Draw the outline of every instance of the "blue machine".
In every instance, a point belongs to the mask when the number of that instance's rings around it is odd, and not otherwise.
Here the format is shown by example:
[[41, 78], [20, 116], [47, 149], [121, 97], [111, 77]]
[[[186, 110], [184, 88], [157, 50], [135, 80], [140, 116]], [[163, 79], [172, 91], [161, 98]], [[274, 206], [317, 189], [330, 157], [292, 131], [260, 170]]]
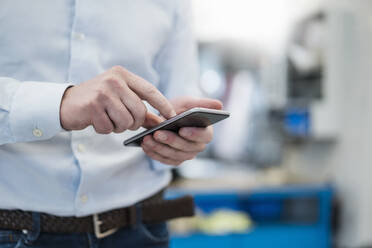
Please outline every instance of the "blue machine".
[[229, 234], [217, 236], [200, 233], [195, 233], [188, 236], [172, 236], [171, 243], [172, 248], [187, 248], [191, 247], [196, 248], [205, 248], [209, 247], [218, 248], [254, 247], [265, 248], [279, 247], [292, 248], [326, 248], [331, 247], [331, 229], [330, 225], [332, 204], [332, 188], [327, 185], [297, 185], [291, 186], [260, 189], [249, 192], [213, 192], [203, 193], [179, 191], [169, 191], [167, 196], [171, 197], [185, 193], [194, 195], [196, 205], [205, 212], [209, 213], [216, 209], [225, 208], [247, 212], [255, 223], [253, 228], [244, 233], [234, 234]]
[[285, 129], [287, 132], [287, 134], [293, 137], [307, 137], [310, 135], [311, 129], [311, 118], [309, 110], [305, 108], [291, 108], [286, 111], [284, 121], [284, 125]]

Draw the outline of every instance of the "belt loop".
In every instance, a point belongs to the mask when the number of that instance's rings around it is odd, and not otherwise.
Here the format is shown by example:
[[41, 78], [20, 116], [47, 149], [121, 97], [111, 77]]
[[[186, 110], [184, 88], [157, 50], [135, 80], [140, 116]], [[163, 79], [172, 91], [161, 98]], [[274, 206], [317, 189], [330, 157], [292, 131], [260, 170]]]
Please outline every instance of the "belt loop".
[[132, 221], [131, 225], [133, 226], [137, 226], [140, 225], [140, 224], [142, 220], [142, 204], [140, 203], [138, 203], [134, 205], [135, 212], [134, 210], [132, 214], [133, 215], [135, 216], [132, 216], [132, 217], [134, 221], [134, 224]]
[[36, 241], [38, 238], [40, 234], [41, 228], [41, 220], [40, 213], [32, 212], [32, 230], [27, 230], [26, 235], [27, 233], [27, 235], [24, 241], [25, 243], [25, 244], [29, 245]]

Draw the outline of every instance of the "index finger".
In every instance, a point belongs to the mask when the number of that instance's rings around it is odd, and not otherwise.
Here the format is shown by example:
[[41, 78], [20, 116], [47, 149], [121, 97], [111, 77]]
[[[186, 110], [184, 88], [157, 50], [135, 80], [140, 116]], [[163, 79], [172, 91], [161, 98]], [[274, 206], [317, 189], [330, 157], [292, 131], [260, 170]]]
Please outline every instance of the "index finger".
[[128, 71], [129, 77], [127, 81], [128, 87], [136, 93], [141, 99], [145, 100], [152, 106], [159, 111], [161, 115], [168, 119], [176, 115], [176, 113], [171, 104], [168, 100], [155, 86], [148, 82], [144, 79]]
[[156, 115], [155, 114], [148, 111], [146, 114], [145, 120], [142, 126], [145, 128], [151, 128], [159, 124], [165, 120], [161, 117]]

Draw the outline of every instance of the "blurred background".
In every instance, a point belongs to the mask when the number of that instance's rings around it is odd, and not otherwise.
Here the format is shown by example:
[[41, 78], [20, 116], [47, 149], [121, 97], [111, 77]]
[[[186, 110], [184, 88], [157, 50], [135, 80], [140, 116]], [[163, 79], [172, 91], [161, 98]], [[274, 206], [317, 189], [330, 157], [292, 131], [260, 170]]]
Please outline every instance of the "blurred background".
[[198, 212], [196, 218], [173, 221], [170, 225], [173, 247], [372, 247], [372, 115], [370, 111], [372, 103], [372, 0], [221, 0], [205, 1], [193, 0], [195, 34], [198, 41], [200, 69], [199, 86], [205, 96], [217, 98], [223, 101], [225, 109], [231, 112], [231, 117], [215, 126], [215, 139], [198, 159], [186, 163], [174, 171], [175, 179], [168, 193], [170, 197], [182, 194], [194, 194]]

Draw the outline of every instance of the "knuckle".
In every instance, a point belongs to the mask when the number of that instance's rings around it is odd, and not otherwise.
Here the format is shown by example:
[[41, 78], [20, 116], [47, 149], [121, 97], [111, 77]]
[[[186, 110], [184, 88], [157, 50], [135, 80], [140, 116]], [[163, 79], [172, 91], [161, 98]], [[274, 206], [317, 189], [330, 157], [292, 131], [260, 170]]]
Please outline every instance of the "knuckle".
[[110, 98], [109, 93], [105, 90], [101, 89], [97, 89], [99, 90], [96, 90], [96, 94], [94, 100], [94, 101], [99, 102], [105, 102]]
[[96, 132], [100, 134], [109, 134], [113, 131], [112, 128], [102, 127], [95, 127]]
[[139, 126], [134, 126], [130, 128], [127, 128], [132, 131], [137, 131], [135, 130], [139, 129]]
[[132, 127], [128, 121], [126, 122], [122, 122], [122, 123], [119, 127], [118, 125], [118, 129], [125, 130], [130, 129], [128, 130], [133, 130]]
[[111, 87], [115, 90], [119, 90], [123, 88], [122, 87], [121, 81], [119, 77], [115, 75], [110, 75], [110, 76], [106, 78], [104, 82], [110, 87]]
[[104, 116], [101, 116], [98, 120], [94, 125], [94, 127], [97, 132], [97, 133], [104, 134], [109, 134], [114, 131], [114, 128], [112, 124], [105, 120]]
[[121, 125], [121, 126], [116, 127], [114, 130], [115, 133], [121, 133], [125, 131], [127, 129], [125, 127]]
[[104, 134], [108, 134], [112, 132], [113, 132], [113, 127], [111, 126], [106, 124], [103, 128], [104, 129], [102, 129]]
[[125, 125], [123, 125], [124, 127], [128, 129], [129, 128], [133, 127], [134, 125], [134, 120], [131, 116], [130, 118], [125, 118], [127, 119]]
[[91, 112], [95, 113], [99, 111], [101, 109], [101, 105], [95, 100], [94, 99], [90, 100], [87, 104], [87, 109], [90, 109], [91, 111]]
[[95, 126], [94, 130], [95, 128], [96, 133], [100, 134], [104, 134], [102, 129], [100, 128], [96, 128]]
[[111, 129], [104, 129], [102, 133], [105, 134], [109, 134], [113, 132], [113, 130]]

